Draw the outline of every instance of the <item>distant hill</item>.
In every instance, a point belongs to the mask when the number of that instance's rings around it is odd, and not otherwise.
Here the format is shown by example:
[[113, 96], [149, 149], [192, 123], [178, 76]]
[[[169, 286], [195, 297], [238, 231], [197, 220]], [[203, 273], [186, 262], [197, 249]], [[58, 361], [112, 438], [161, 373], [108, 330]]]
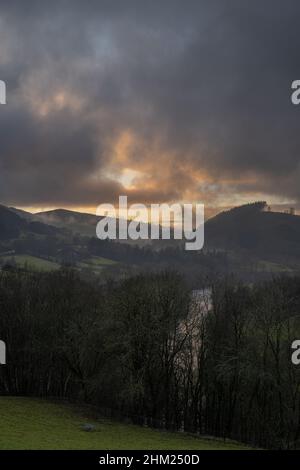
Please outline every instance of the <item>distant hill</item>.
[[0, 204], [0, 240], [6, 240], [19, 237], [22, 230], [24, 230], [27, 225], [27, 223], [24, 219], [20, 217], [15, 213], [6, 207]]
[[[41, 212], [34, 214], [35, 219], [47, 224], [66, 229], [81, 236], [96, 237], [96, 229], [97, 223], [104, 217], [91, 214], [78, 212], [64, 209], [57, 209], [43, 212]], [[126, 243], [133, 245], [137, 245], [144, 246], [152, 244], [151, 240], [147, 241], [143, 240], [138, 240], [134, 241], [130, 240], [126, 240]], [[118, 227], [119, 219], [115, 219]], [[139, 222], [132, 222], [138, 226]], [[148, 224], [141, 223], [141, 225], [147, 225]], [[119, 242], [118, 238], [115, 242]]]
[[170, 267], [177, 270], [182, 270], [192, 280], [201, 275], [208, 275], [215, 272], [222, 273], [234, 273], [245, 279], [267, 276], [282, 272], [300, 272], [300, 216], [267, 211], [265, 201], [241, 206], [225, 211], [206, 221], [204, 250], [199, 253], [185, 251], [180, 240], [166, 241], [157, 240], [149, 244], [134, 240], [131, 244], [97, 240], [95, 232], [99, 216], [61, 209], [33, 214], [17, 209], [0, 206], [0, 266], [8, 257], [15, 256], [15, 261], [23, 260], [25, 255], [39, 258], [36, 263], [41, 263], [40, 259], [59, 264], [71, 264], [83, 270], [90, 269], [95, 272], [101, 272], [105, 269], [119, 270], [121, 275], [123, 267], [134, 269], [156, 269], [160, 267]]
[[233, 251], [247, 251], [258, 256], [272, 255], [276, 258], [281, 257], [300, 257], [300, 216], [283, 213], [266, 211], [266, 202], [259, 202], [257, 203], [244, 205], [221, 213], [206, 222], [205, 227], [205, 236], [206, 246], [220, 248]]
[[[0, 240], [7, 240], [16, 239], [25, 234], [28, 233], [44, 235], [56, 235], [58, 232], [53, 226], [45, 224], [33, 219], [29, 213], [22, 211], [22, 216], [19, 215], [19, 211], [0, 205]], [[28, 216], [24, 216], [24, 214], [28, 214]]]
[[62, 227], [72, 231], [79, 234], [92, 237], [95, 236], [95, 232], [97, 223], [101, 218], [91, 214], [84, 213], [63, 209], [57, 209], [55, 210], [48, 211], [37, 213], [35, 214], [35, 218], [46, 224], [51, 225], [62, 228]]
[[35, 215], [29, 212], [19, 209], [13, 207], [9, 207], [6, 209], [8, 209], [16, 214], [20, 217], [26, 220], [30, 220], [29, 221], [35, 220]]
[[[258, 202], [250, 204], [243, 205], [220, 213], [205, 222], [205, 248], [209, 249], [214, 248], [233, 251], [248, 251], [257, 255], [266, 254], [283, 255], [300, 257], [300, 216], [268, 211], [266, 202]], [[14, 208], [8, 208], [2, 205], [0, 209], [0, 239], [6, 239], [18, 237], [21, 231], [29, 231], [35, 233], [56, 235], [56, 229], [63, 229], [80, 235], [94, 238], [97, 222], [102, 218], [95, 215], [63, 209], [59, 209], [33, 214]]]
[[0, 267], [11, 266], [24, 266], [27, 262], [30, 266], [50, 268], [62, 265], [71, 265], [82, 271], [89, 271], [95, 274], [101, 274], [103, 270], [117, 270], [122, 276], [123, 269], [149, 263], [156, 264], [158, 256], [152, 255], [152, 250], [144, 251], [139, 248], [135, 241], [132, 246], [107, 240], [99, 240], [96, 236], [96, 226], [101, 217], [62, 209], [35, 214], [31, 214], [25, 211], [10, 207], [0, 206]]

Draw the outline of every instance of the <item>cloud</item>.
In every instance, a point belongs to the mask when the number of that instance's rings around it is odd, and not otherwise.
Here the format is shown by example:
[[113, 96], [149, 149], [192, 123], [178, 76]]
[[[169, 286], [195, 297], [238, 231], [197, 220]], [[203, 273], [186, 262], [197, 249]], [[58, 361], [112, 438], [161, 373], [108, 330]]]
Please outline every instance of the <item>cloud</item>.
[[[191, 199], [205, 202], [209, 205], [229, 205], [233, 201], [252, 199], [262, 195], [275, 201], [300, 200], [299, 172], [300, 136], [300, 108], [292, 105], [290, 99], [292, 81], [300, 77], [298, 21], [300, 6], [296, 0], [242, 3], [238, 0], [190, 2], [167, 0], [163, 2], [117, 1], [67, 1], [50, 3], [19, 0], [0, 5], [0, 78], [7, 82], [7, 105], [0, 108], [0, 200], [4, 203], [26, 206], [96, 206], [103, 202], [116, 201], [119, 194], [127, 194], [135, 202], [160, 202]], [[126, 174], [133, 174], [130, 184], [126, 184]]]

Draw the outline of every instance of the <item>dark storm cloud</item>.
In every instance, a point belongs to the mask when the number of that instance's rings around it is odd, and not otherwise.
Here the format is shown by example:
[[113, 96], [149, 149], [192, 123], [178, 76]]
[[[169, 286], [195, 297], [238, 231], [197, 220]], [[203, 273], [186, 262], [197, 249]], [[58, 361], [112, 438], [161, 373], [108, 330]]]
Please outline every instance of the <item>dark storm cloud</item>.
[[[231, 200], [234, 195], [252, 196], [257, 193], [300, 200], [299, 165], [300, 139], [300, 108], [292, 105], [290, 99], [291, 82], [300, 77], [298, 20], [300, 9], [299, 1], [181, 1], [72, 1], [55, 2], [15, 1], [0, 2], [0, 78], [7, 81], [8, 105], [0, 107], [0, 198], [2, 202], [23, 205], [92, 205], [116, 199], [118, 194], [129, 192], [133, 200], [160, 201], [192, 197], [212, 203]], [[126, 167], [138, 173], [128, 191], [123, 188], [122, 174]]]

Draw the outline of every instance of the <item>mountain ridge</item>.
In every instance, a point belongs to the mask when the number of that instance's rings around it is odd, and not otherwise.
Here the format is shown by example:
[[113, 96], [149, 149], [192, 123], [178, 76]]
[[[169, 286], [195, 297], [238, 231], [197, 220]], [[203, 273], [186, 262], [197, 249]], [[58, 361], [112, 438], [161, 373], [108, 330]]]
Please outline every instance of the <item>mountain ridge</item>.
[[33, 214], [21, 210], [0, 205], [0, 254], [13, 250], [19, 254], [39, 256], [57, 262], [81, 263], [94, 256], [103, 257], [132, 266], [136, 265], [151, 266], [155, 269], [162, 265], [179, 269], [183, 266], [192, 273], [194, 269], [206, 272], [213, 270], [217, 271], [239, 273], [249, 270], [254, 266], [263, 271], [286, 272], [295, 271], [300, 272], [300, 216], [266, 210], [267, 206], [264, 201], [235, 207], [220, 213], [205, 221], [205, 242], [203, 251], [185, 252], [183, 243], [178, 243], [178, 240], [157, 240], [147, 244], [143, 240], [120, 243], [98, 240], [96, 236], [96, 226], [101, 217], [95, 215], [63, 209], [59, 209]]

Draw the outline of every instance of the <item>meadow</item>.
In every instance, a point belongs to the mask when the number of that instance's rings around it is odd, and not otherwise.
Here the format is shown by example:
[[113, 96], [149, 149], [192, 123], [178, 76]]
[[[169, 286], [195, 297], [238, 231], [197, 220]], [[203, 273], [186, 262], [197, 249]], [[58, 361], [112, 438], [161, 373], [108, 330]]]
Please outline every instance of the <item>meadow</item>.
[[[186, 434], [160, 431], [130, 424], [126, 424], [102, 418], [91, 418], [91, 411], [86, 407], [79, 407], [67, 404], [58, 404], [44, 400], [18, 397], [0, 397], [0, 415], [1, 419], [0, 438], [0, 450], [20, 450], [24, 449], [35, 450], [64, 450], [78, 449], [95, 450], [132, 450], [136, 449], [149, 450], [238, 450], [246, 449], [246, 447], [231, 441], [226, 442], [210, 439], [203, 439]], [[85, 424], [91, 424], [95, 427], [93, 431], [88, 432], [83, 429]]]

